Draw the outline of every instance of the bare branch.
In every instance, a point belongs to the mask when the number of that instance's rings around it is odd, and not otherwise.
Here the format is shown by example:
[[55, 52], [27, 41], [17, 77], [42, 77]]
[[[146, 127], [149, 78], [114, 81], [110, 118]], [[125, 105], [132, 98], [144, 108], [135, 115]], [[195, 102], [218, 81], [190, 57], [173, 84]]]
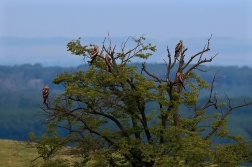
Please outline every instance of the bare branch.
[[166, 79], [167, 77], [169, 81], [170, 72], [171, 70], [174, 66], [176, 62], [176, 57], [173, 62], [172, 64], [171, 60], [171, 56], [168, 46], [167, 47], [167, 52], [168, 52], [167, 56], [169, 60], [169, 64], [168, 65], [166, 75]]
[[209, 59], [202, 59], [202, 55], [206, 52], [208, 52], [210, 49], [210, 42], [212, 35], [208, 38], [208, 41], [206, 45], [204, 46], [203, 50], [199, 52], [192, 56], [191, 57], [188, 62], [184, 65], [182, 69], [185, 70], [194, 59], [195, 58], [198, 56], [199, 56], [199, 58], [196, 64], [195, 64], [190, 68], [189, 69], [185, 74], [186, 75], [191, 71], [196, 68], [201, 64], [208, 62], [211, 62], [218, 54], [218, 53], [214, 56]]
[[231, 99], [226, 95], [228, 94], [224, 93], [226, 97], [228, 100], [229, 108], [231, 108]]
[[126, 44], [130, 38], [132, 38], [130, 35], [125, 42], [122, 42], [121, 47], [122, 53], [124, 53], [124, 51]]
[[149, 73], [146, 68], [145, 63], [142, 63], [142, 71], [143, 71], [154, 79], [156, 79], [154, 81], [160, 82], [158, 83], [166, 82], [166, 81], [159, 78], [153, 74]]
[[239, 108], [246, 106], [252, 105], [252, 101], [248, 103], [243, 103], [243, 104], [232, 107], [231, 106], [230, 102], [231, 100], [231, 99], [227, 97], [229, 101], [229, 109], [225, 112], [224, 116], [223, 114], [222, 116], [219, 121], [220, 121], [219, 125], [211, 130], [205, 138], [204, 138], [205, 140], [212, 136], [220, 127], [221, 125], [221, 123], [227, 116], [231, 111], [236, 109]]
[[244, 128], [247, 133], [252, 137], [252, 129], [251, 129], [247, 127]]
[[213, 91], [215, 87], [214, 83], [215, 83], [217, 79], [217, 74], [219, 73], [219, 69], [214, 75], [214, 77], [211, 84], [210, 90], [209, 97], [206, 103], [201, 109], [201, 110], [205, 110], [207, 108], [211, 106], [216, 105], [217, 101], [217, 99], [214, 101], [212, 101], [212, 97]]
[[195, 69], [205, 73], [206, 72], [211, 71], [209, 70], [204, 70], [196, 67]]
[[[211, 62], [218, 54], [217, 52], [217, 54], [209, 59], [204, 58], [206, 59], [200, 61], [196, 64], [195, 64], [190, 68], [189, 68], [185, 74], [186, 75], [194, 69], [201, 64], [208, 62]], [[187, 65], [186, 65], [182, 68], [185, 69]]]

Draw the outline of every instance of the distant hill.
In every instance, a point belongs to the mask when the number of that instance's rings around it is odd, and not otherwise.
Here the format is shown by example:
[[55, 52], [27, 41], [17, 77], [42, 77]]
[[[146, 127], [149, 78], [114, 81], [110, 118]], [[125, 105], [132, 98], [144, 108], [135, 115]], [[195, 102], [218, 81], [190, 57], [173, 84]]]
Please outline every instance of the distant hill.
[[[42, 111], [40, 108], [43, 104], [42, 91], [43, 84], [48, 84], [50, 88], [50, 99], [54, 99], [58, 95], [64, 91], [64, 87], [61, 85], [56, 85], [51, 82], [58, 74], [65, 72], [74, 72], [78, 70], [82, 70], [84, 71], [88, 69], [90, 65], [82, 65], [74, 67], [61, 67], [55, 66], [49, 67], [45, 67], [40, 64], [22, 64], [24, 65], [4, 66], [0, 65], [0, 90], [1, 94], [0, 99], [0, 138], [27, 141], [29, 132], [35, 132], [35, 135], [38, 136], [45, 132], [46, 125], [45, 127], [46, 117], [41, 115]], [[224, 92], [232, 99], [230, 104], [235, 105], [243, 103], [244, 96], [247, 101], [252, 100], [252, 68], [246, 67], [237, 67], [231, 66], [227, 67], [215, 66], [202, 66], [201, 69], [210, 70], [205, 73], [196, 70], [196, 73], [209, 83], [211, 82], [215, 73], [219, 70], [215, 92], [217, 92], [218, 101], [220, 102], [227, 101]], [[241, 108], [232, 112], [228, 119], [230, 120], [228, 126], [231, 133], [241, 134], [246, 137], [248, 137], [243, 129], [244, 127], [249, 125], [252, 119], [251, 114], [252, 110], [252, 106]], [[153, 64], [146, 64], [147, 69], [159, 77], [165, 79], [165, 64], [151, 63]], [[202, 104], [205, 98], [209, 95], [209, 91], [202, 91], [202, 92], [199, 98], [199, 104]], [[129, 65], [138, 66], [138, 71], [141, 71], [141, 63], [133, 63]], [[171, 79], [174, 79], [175, 71], [171, 71]], [[60, 134], [64, 135], [67, 132], [61, 131]]]
[[[76, 40], [80, 37], [75, 37], [71, 38], [67, 37], [56, 37], [46, 38], [39, 37], [29, 38], [7, 37], [0, 37], [0, 65], [10, 65], [30, 63], [31, 64], [40, 63], [46, 66], [63, 66], [65, 67], [81, 65], [87, 63], [83, 59], [83, 57], [72, 55], [67, 51], [66, 44], [72, 40]], [[213, 56], [217, 53], [219, 53], [218, 57], [210, 64], [212, 65], [217, 65], [226, 66], [230, 65], [239, 66], [248, 66], [252, 67], [252, 39], [244, 40], [224, 37], [222, 38], [213, 36], [210, 45], [211, 51], [204, 55], [209, 57]], [[172, 38], [162, 41], [151, 38], [149, 39], [147, 35], [147, 41], [157, 46], [157, 50], [154, 54], [147, 62], [152, 63], [160, 63], [164, 62], [163, 59], [167, 59], [166, 54], [167, 56], [166, 48], [169, 47], [172, 54], [176, 45], [180, 39], [178, 38]], [[185, 46], [189, 48], [186, 54], [186, 60], [188, 60], [190, 56], [203, 49], [204, 46], [207, 42], [207, 38], [189, 38], [183, 39]], [[96, 44], [101, 46], [104, 39], [104, 37], [82, 37], [81, 40], [83, 45]], [[127, 40], [128, 37], [111, 37], [112, 43], [117, 45], [116, 51], [120, 51], [122, 42]], [[134, 46], [129, 42], [126, 48], [130, 48]], [[137, 60], [134, 62], [141, 62], [144, 60]]]
[[[41, 94], [41, 90], [44, 84], [49, 84], [51, 91], [51, 95], [56, 96], [59, 92], [63, 91], [63, 85], [58, 85], [52, 84], [52, 80], [59, 74], [65, 72], [73, 72], [79, 70], [87, 70], [89, 67], [89, 65], [82, 65], [75, 67], [45, 67], [40, 64], [36, 64], [32, 65], [28, 64], [22, 64], [24, 65], [6, 66], [0, 66], [0, 89], [1, 93], [0, 100], [0, 108], [3, 107], [12, 106], [20, 107], [24, 106], [29, 107], [37, 107], [38, 104], [41, 104], [42, 99]], [[215, 73], [219, 70], [218, 77], [219, 75], [218, 81], [216, 84], [216, 91], [219, 96], [224, 96], [224, 92], [225, 93], [232, 97], [243, 96], [252, 96], [252, 86], [252, 68], [246, 67], [239, 67], [231, 66], [227, 67], [215, 66], [202, 66], [201, 68], [209, 71], [204, 73], [205, 72], [196, 71], [196, 73], [209, 83], [211, 82]], [[148, 70], [161, 78], [165, 79], [165, 64], [146, 64]], [[139, 67], [138, 68], [139, 73], [141, 69], [141, 63], [132, 63], [131, 65]], [[170, 76], [175, 76], [175, 71], [171, 71], [172, 75]]]

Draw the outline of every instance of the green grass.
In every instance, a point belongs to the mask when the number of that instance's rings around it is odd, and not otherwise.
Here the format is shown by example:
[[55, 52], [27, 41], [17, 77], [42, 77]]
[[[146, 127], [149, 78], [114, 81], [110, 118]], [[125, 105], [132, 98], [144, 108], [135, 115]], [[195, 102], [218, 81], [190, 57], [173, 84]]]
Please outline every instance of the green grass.
[[22, 147], [20, 143], [21, 142], [10, 140], [0, 140], [0, 166], [3, 167], [23, 167], [28, 166], [29, 162], [39, 154], [36, 153], [36, 149], [24, 149], [23, 145]]
[[[0, 167], [28, 167], [31, 161], [37, 157], [38, 157], [37, 151], [36, 148], [27, 148], [25, 147], [23, 142], [16, 141], [10, 140], [0, 140]], [[74, 159], [69, 156], [64, 155], [60, 155], [60, 156], [54, 158], [68, 159], [70, 162]], [[43, 161], [41, 158], [36, 161], [37, 164], [41, 164]]]
[[[28, 167], [31, 161], [37, 157], [38, 157], [37, 151], [36, 148], [27, 148], [23, 145], [26, 143], [12, 140], [8, 140], [0, 139], [0, 167]], [[66, 155], [61, 155], [59, 156], [54, 157], [56, 158], [65, 159], [69, 160], [70, 163], [74, 161], [79, 160]], [[36, 164], [39, 166], [40, 163], [41, 165], [43, 161], [40, 157], [40, 159], [36, 160]], [[91, 160], [89, 164], [92, 164], [93, 160]], [[212, 165], [209, 167], [213, 167], [216, 165]], [[244, 166], [239, 166], [242, 167]]]

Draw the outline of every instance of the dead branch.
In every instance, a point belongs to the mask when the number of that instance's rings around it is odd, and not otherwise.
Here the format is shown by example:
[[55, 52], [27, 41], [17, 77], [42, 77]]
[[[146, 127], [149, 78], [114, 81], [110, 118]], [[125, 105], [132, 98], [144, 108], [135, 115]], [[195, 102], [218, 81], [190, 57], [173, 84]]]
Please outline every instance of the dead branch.
[[[186, 75], [194, 69], [201, 64], [208, 62], [211, 62], [218, 54], [217, 52], [217, 54], [209, 59], [204, 58], [206, 59], [200, 61], [196, 64], [195, 64], [190, 68], [186, 71], [188, 72], [185, 72], [185, 76]], [[182, 68], [184, 69], [187, 67], [185, 66]]]
[[171, 60], [171, 56], [168, 46], [167, 47], [167, 52], [168, 52], [167, 56], [169, 60], [169, 63], [167, 69], [166, 76], [166, 80], [169, 80], [170, 74], [171, 69], [173, 68], [176, 62], [176, 57], [173, 62], [172, 64]]
[[195, 69], [205, 73], [211, 70], [204, 70], [196, 67]]
[[[217, 80], [217, 74], [219, 73], [219, 69], [214, 75], [214, 77], [211, 83], [210, 91], [209, 96], [209, 97], [206, 103], [200, 110], [204, 110], [209, 107], [214, 105], [218, 105], [215, 103], [217, 103], [217, 99], [216, 96], [213, 102], [212, 99], [213, 91], [216, 86], [214, 84]], [[215, 92], [214, 96], [216, 94]]]
[[126, 44], [130, 38], [132, 38], [130, 35], [125, 42], [122, 42], [121, 47], [122, 53], [124, 53], [124, 51]]
[[206, 51], [207, 53], [210, 49], [210, 42], [212, 35], [211, 35], [209, 39], [208, 37], [208, 41], [207, 43], [204, 47], [202, 51], [199, 52], [192, 56], [191, 57], [187, 63], [182, 67], [182, 70], [185, 70], [194, 59], [198, 56], [199, 56], [197, 63], [195, 64], [186, 71], [188, 72], [185, 72], [185, 76], [186, 75], [194, 69], [196, 69], [199, 65], [207, 62], [211, 62], [218, 54], [218, 53], [214, 56], [209, 59], [202, 59], [202, 56]]
[[226, 96], [228, 99], [229, 103], [229, 107], [225, 113], [226, 114], [223, 114], [221, 118], [218, 120], [220, 121], [219, 125], [211, 130], [204, 138], [206, 140], [210, 137], [220, 128], [221, 124], [222, 121], [226, 118], [229, 113], [230, 115], [230, 112], [238, 108], [240, 108], [246, 106], [252, 105], [252, 101], [248, 103], [243, 103], [243, 104], [232, 107], [230, 102], [231, 100], [227, 95]]
[[251, 129], [247, 127], [244, 128], [247, 133], [252, 137], [252, 129]]
[[[161, 79], [153, 74], [149, 73], [146, 68], [145, 63], [146, 62], [142, 63], [142, 71], [146, 72], [145, 73], [153, 78], [155, 82], [160, 82], [158, 83], [166, 82], [166, 81]], [[141, 71], [141, 73], [142, 73], [142, 72]]]

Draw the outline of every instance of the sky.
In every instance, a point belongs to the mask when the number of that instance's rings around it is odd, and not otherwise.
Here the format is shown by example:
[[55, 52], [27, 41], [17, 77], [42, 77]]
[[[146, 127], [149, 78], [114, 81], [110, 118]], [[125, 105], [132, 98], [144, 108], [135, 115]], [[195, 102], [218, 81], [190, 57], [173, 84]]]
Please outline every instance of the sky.
[[[247, 46], [252, 46], [252, 0], [208, 0], [178, 0], [161, 0], [157, 1], [137, 0], [132, 1], [120, 0], [59, 0], [21, 0], [0, 0], [0, 41], [0, 55], [1, 59], [5, 61], [12, 59], [23, 59], [32, 60], [27, 57], [28, 48], [33, 51], [32, 58], [38, 58], [41, 54], [35, 55], [43, 49], [44, 55], [52, 55], [51, 58], [57, 58], [57, 55], [53, 56], [57, 49], [53, 50], [52, 46], [42, 45], [38, 42], [36, 46], [32, 46], [26, 45], [26, 50], [22, 45], [18, 46], [6, 45], [3, 37], [34, 38], [44, 38], [63, 37], [71, 39], [90, 37], [106, 37], [109, 31], [111, 38], [118, 37], [139, 36], [144, 34], [147, 38], [154, 39], [160, 42], [166, 42], [172, 39], [182, 39], [187, 40], [189, 44], [191, 39], [206, 39], [213, 33], [213, 39], [226, 38], [237, 40], [237, 43], [242, 41]], [[240, 62], [239, 65], [252, 65], [247, 63], [252, 59], [252, 52], [248, 49], [244, 58], [245, 62]], [[65, 45], [59, 46], [63, 50], [58, 52], [67, 55]], [[229, 47], [225, 46], [227, 50], [221, 50], [223, 53], [223, 57], [227, 56]], [[233, 64], [238, 63], [233, 58], [229, 60], [229, 64]], [[15, 52], [9, 51], [15, 48]], [[172, 46], [177, 44], [173, 42]], [[251, 58], [247, 58], [250, 54]]]

